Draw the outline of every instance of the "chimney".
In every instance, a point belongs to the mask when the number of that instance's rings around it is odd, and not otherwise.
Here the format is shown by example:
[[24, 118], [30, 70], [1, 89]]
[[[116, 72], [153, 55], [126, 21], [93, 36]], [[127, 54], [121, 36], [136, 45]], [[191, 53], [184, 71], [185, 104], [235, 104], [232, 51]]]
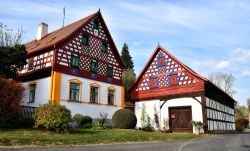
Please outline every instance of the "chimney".
[[43, 22], [38, 25], [37, 36], [37, 40], [40, 40], [41, 39], [48, 34], [48, 24], [47, 24]]

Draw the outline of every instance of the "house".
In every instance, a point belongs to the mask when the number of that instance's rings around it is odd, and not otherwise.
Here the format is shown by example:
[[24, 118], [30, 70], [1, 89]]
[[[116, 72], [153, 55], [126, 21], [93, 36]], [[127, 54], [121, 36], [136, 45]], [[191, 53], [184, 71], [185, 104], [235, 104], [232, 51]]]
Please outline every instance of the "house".
[[50, 33], [48, 33], [48, 24], [42, 23], [38, 26], [37, 39], [30, 42], [25, 45], [28, 52], [28, 63], [20, 73], [18, 78], [26, 89], [24, 97], [21, 104], [23, 106], [36, 107], [49, 101], [53, 101], [65, 106], [71, 110], [72, 115], [78, 113], [91, 116], [93, 118], [99, 118], [101, 113], [107, 113], [109, 118], [111, 118], [114, 112], [124, 107], [124, 88], [122, 85], [122, 72], [124, 65], [115, 44], [107, 27], [100, 11], [99, 11], [78, 21]]
[[137, 128], [142, 127], [141, 117], [143, 108], [145, 111], [146, 115], [150, 117], [152, 125], [156, 128], [156, 125], [154, 121], [154, 114], [157, 114], [159, 118], [160, 128], [167, 127], [173, 132], [194, 132], [195, 128], [191, 125], [191, 121], [201, 121], [206, 125], [202, 131], [202, 132], [230, 130], [235, 130], [235, 120], [234, 116], [235, 114], [234, 108], [236, 104], [235, 100], [207, 79], [199, 75], [172, 55], [159, 45], [155, 50], [137, 78], [135, 82], [128, 91], [131, 95], [131, 99], [135, 102], [135, 113], [138, 119]]

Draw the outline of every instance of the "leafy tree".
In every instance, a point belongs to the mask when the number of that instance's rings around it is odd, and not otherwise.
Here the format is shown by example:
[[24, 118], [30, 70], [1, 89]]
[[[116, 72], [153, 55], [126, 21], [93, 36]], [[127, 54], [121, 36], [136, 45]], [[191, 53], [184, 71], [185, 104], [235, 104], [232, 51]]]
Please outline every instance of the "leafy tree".
[[23, 96], [24, 88], [21, 84], [15, 81], [3, 78], [0, 78], [0, 129], [5, 128], [17, 128], [18, 116], [20, 110], [21, 110], [20, 106], [20, 102], [21, 102]]
[[134, 70], [134, 64], [131, 56], [129, 52], [128, 44], [124, 43], [123, 48], [122, 46], [121, 57], [126, 66], [126, 69], [129, 69]]
[[243, 117], [247, 117], [249, 113], [248, 111], [248, 107], [243, 105], [241, 106], [239, 106], [239, 110], [242, 114]]
[[11, 29], [7, 28], [7, 26], [0, 23], [0, 76], [7, 78], [16, 78], [18, 71], [19, 70], [23, 68], [23, 67], [27, 62], [26, 63], [27, 52], [24, 45], [21, 45], [21, 41], [24, 33], [22, 29], [18, 29], [17, 33], [14, 33], [13, 29]]
[[228, 95], [233, 96], [236, 92], [233, 88], [233, 83], [234, 85], [235, 78], [232, 74], [228, 74], [220, 72], [215, 72], [211, 73], [208, 77], [208, 79], [220, 88], [225, 91]]
[[[125, 92], [128, 92], [126, 91], [130, 88], [131, 84], [133, 84], [135, 82], [135, 78], [136, 78], [134, 73], [132, 69], [125, 69], [122, 73], [123, 86], [125, 87]], [[125, 101], [130, 101], [130, 95], [128, 93], [125, 93]]]

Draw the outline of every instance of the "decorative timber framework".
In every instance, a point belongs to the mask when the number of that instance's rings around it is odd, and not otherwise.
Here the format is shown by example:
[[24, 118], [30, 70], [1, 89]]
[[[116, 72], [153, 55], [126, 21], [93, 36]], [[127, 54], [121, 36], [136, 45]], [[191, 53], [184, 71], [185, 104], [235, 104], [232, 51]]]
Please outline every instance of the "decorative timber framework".
[[[28, 51], [28, 63], [20, 73], [19, 79], [22, 81], [26, 81], [32, 79], [37, 79], [50, 76], [51, 75], [51, 71], [55, 71], [76, 76], [114, 84], [118, 85], [122, 84], [121, 74], [124, 64], [121, 59], [118, 51], [110, 34], [102, 16], [100, 11], [97, 12], [74, 23], [48, 34], [40, 40], [35, 40], [30, 42], [26, 44], [26, 48]], [[91, 62], [96, 61], [96, 70], [92, 70]], [[38, 73], [44, 73], [42, 74], [36, 74]]]
[[[201, 104], [203, 117], [203, 121], [205, 124], [205, 131], [224, 130], [235, 130], [234, 108], [236, 104], [235, 100], [207, 79], [199, 75], [181, 62], [163, 48], [160, 46], [158, 46], [137, 78], [135, 82], [128, 91], [130, 93], [132, 101], [143, 101], [155, 99], [159, 99], [161, 101], [160, 110], [168, 100], [176, 98], [187, 97], [192, 98]], [[201, 102], [196, 98], [197, 97], [201, 97]]]

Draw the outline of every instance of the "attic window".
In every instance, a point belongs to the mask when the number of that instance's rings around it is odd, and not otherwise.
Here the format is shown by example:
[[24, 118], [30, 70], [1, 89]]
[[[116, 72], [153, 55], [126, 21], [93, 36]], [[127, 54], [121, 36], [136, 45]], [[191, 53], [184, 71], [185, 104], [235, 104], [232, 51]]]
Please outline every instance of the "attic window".
[[86, 46], [90, 45], [89, 44], [89, 39], [88, 35], [83, 34], [82, 37], [81, 43]]
[[153, 76], [149, 78], [149, 87], [152, 88], [157, 88], [158, 86], [158, 80], [156, 76]]
[[105, 41], [103, 41], [101, 47], [102, 52], [105, 52], [106, 53], [108, 49], [108, 43]]
[[170, 73], [172, 74], [168, 75], [168, 84], [169, 86], [178, 85], [179, 78], [177, 73]]
[[98, 62], [95, 60], [91, 60], [90, 65], [90, 70], [93, 72], [97, 72], [98, 70]]
[[110, 65], [108, 65], [107, 68], [107, 75], [108, 77], [112, 77], [113, 75], [113, 67]]
[[165, 57], [161, 52], [158, 57], [157, 62], [158, 67], [166, 66], [166, 58]]
[[33, 70], [33, 61], [29, 60], [28, 63], [28, 70]]
[[75, 68], [79, 68], [80, 61], [80, 57], [77, 55], [72, 54], [71, 57], [71, 67]]
[[99, 29], [99, 22], [98, 18], [95, 18], [94, 21], [93, 28], [97, 30]]

